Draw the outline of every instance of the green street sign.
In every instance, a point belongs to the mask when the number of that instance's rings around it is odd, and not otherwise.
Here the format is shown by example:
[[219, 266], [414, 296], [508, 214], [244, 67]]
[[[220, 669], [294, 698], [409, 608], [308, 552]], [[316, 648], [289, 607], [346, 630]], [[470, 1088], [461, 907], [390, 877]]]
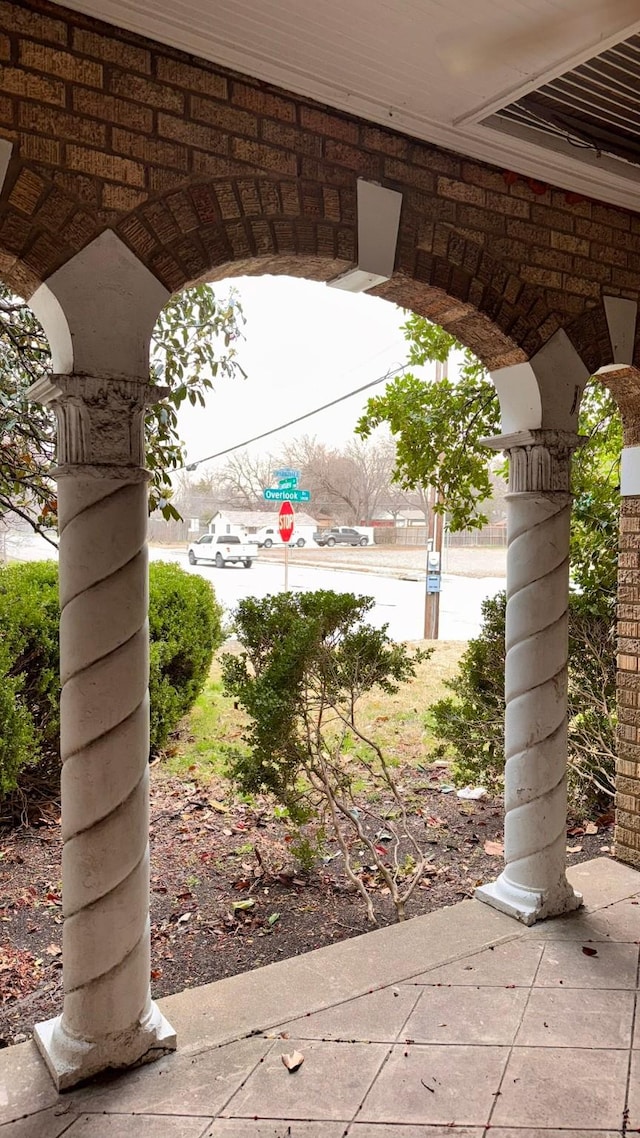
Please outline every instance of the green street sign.
[[298, 477], [286, 477], [278, 480], [278, 488], [280, 489], [289, 490], [296, 489], [298, 484]]
[[311, 494], [309, 490], [287, 489], [280, 487], [276, 488], [268, 488], [263, 490], [263, 496], [265, 500], [273, 502], [281, 502], [285, 501], [296, 502], [309, 502], [311, 498]]

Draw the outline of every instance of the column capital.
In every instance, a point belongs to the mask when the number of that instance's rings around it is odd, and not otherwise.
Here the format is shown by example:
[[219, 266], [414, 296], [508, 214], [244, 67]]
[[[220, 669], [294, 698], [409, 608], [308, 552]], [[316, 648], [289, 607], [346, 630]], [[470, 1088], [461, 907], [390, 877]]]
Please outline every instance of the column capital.
[[28, 392], [29, 398], [50, 407], [55, 411], [58, 423], [58, 475], [82, 467], [84, 472], [94, 471], [103, 474], [123, 475], [125, 468], [129, 477], [133, 467], [141, 472], [144, 465], [144, 408], [166, 397], [169, 388], [151, 384], [148, 380], [136, 377], [114, 378], [74, 373], [75, 374], [45, 376], [32, 385]]
[[533, 429], [480, 440], [483, 445], [505, 453], [509, 459], [509, 493], [570, 493], [570, 462], [573, 451], [584, 444], [586, 438], [569, 431], [546, 429]]

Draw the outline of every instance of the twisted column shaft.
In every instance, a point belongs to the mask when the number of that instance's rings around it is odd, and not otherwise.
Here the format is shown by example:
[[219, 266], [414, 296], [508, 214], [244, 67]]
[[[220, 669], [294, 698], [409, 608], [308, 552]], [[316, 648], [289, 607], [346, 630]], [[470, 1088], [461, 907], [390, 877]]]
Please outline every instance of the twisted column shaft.
[[150, 1000], [148, 757], [149, 753], [147, 515], [146, 474], [142, 467], [142, 424], [148, 385], [135, 381], [106, 382], [92, 377], [58, 377], [51, 396], [59, 419], [58, 513], [59, 517], [62, 802], [63, 955], [64, 1005], [62, 1016], [36, 1028], [36, 1039], [61, 1089], [106, 1068], [127, 1065], [176, 1045], [174, 1035]]
[[566, 881], [566, 834], [567, 690], [570, 496], [569, 473], [571, 450], [579, 440], [558, 432], [541, 431], [496, 441], [508, 451], [511, 462], [507, 514], [508, 539], [505, 686], [505, 869], [496, 882], [478, 888], [476, 896], [528, 923], [578, 907], [581, 900]]

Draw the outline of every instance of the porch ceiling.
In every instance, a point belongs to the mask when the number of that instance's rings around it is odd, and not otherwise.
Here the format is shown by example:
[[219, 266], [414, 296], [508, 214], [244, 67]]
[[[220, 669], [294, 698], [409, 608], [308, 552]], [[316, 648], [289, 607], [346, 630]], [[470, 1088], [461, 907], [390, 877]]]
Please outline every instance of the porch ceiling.
[[[640, 31], [640, 0], [473, 0], [367, 0], [321, 0], [231, 0], [216, 6], [214, 20], [210, 0], [143, 0], [66, 0], [65, 6], [356, 115], [465, 154], [614, 203], [637, 209], [640, 196], [640, 169], [615, 152], [577, 146], [568, 134], [549, 134], [526, 128], [508, 134], [498, 112]], [[640, 91], [635, 96], [640, 110]]]

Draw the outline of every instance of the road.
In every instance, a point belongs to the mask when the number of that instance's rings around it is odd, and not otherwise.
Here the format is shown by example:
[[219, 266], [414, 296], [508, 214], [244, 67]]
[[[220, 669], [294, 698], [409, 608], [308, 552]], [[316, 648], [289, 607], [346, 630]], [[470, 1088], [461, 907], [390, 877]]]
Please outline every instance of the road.
[[[373, 596], [376, 604], [370, 618], [376, 627], [386, 623], [394, 640], [417, 640], [423, 638], [425, 591], [425, 580], [416, 571], [408, 570], [405, 577], [384, 576], [371, 572], [298, 564], [292, 559], [289, 572], [289, 586], [292, 591], [310, 590], [322, 588]], [[189, 572], [198, 573], [213, 584], [219, 600], [228, 612], [246, 595], [261, 597], [280, 591], [284, 585], [284, 569], [282, 561], [258, 559], [250, 570], [232, 567], [220, 570], [208, 565], [189, 566], [185, 550], [150, 547], [150, 559], [175, 562]], [[440, 597], [440, 640], [467, 640], [479, 632], [481, 621], [481, 603], [486, 597], [495, 595], [506, 584], [503, 577], [466, 577], [444, 574]], [[6, 554], [10, 560], [30, 560], [55, 556], [55, 552], [49, 544], [34, 535], [7, 535], [5, 539]], [[318, 551], [319, 558], [327, 551]]]
[[[408, 573], [407, 579], [377, 575], [373, 572], [363, 572], [295, 564], [289, 566], [289, 588], [293, 591], [308, 591], [320, 588], [373, 596], [376, 603], [370, 619], [376, 627], [388, 622], [390, 635], [396, 640], [414, 640], [423, 638], [425, 591], [424, 577], [420, 580], [408, 579], [417, 575]], [[212, 566], [200, 564], [190, 568], [184, 552], [152, 549], [150, 555], [152, 559], [174, 561], [191, 572], [196, 572], [212, 582], [219, 600], [229, 610], [244, 596], [251, 595], [261, 598], [284, 588], [284, 563], [257, 560], [251, 570], [232, 567], [219, 570]], [[440, 639], [467, 640], [479, 632], [481, 621], [481, 602], [505, 587], [504, 578], [473, 578], [444, 575], [440, 597]]]

